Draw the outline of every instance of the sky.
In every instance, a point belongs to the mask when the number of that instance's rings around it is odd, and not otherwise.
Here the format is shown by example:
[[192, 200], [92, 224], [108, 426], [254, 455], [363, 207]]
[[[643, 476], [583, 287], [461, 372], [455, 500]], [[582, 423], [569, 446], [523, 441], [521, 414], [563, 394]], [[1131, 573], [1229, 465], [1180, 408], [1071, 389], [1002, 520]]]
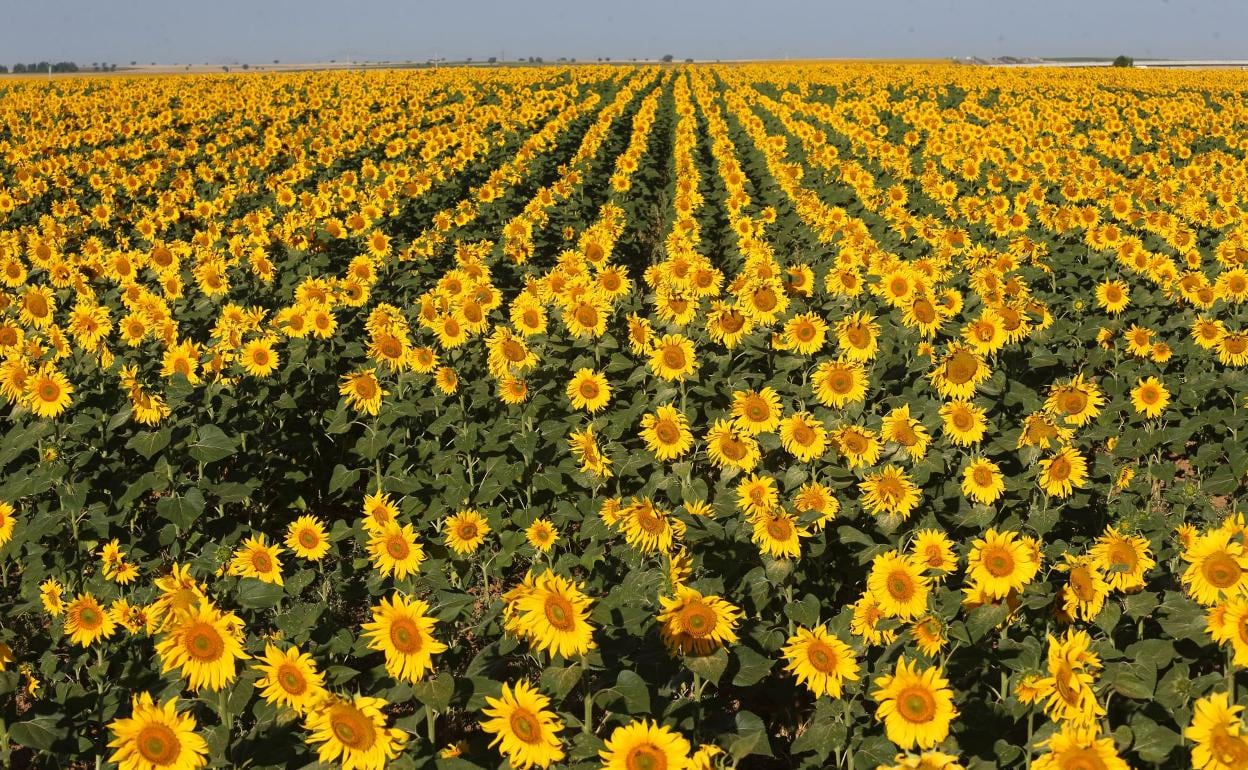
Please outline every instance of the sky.
[[1195, 58], [1248, 59], [1248, 0], [672, 0], [438, 0], [119, 0], [0, 0], [0, 65], [41, 60], [109, 63], [214, 64], [346, 60], [393, 61], [500, 57], [509, 60], [524, 57], [595, 59], [657, 58], [670, 53], [679, 59], [804, 58], [923, 58], [961, 56], [1133, 56], [1137, 58]]

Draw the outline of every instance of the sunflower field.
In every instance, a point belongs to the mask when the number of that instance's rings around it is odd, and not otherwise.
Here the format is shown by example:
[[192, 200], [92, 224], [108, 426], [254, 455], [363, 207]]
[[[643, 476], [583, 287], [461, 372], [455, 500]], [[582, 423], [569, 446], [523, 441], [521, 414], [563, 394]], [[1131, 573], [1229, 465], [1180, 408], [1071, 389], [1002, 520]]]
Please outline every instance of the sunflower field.
[[344, 768], [687, 770], [826, 767], [863, 770], [1248, 768], [1248, 730], [1237, 675], [1248, 663], [1248, 169], [1248, 74], [1233, 72], [996, 69], [935, 64], [794, 64], [525, 67], [7, 81], [0, 95], [0, 768]]

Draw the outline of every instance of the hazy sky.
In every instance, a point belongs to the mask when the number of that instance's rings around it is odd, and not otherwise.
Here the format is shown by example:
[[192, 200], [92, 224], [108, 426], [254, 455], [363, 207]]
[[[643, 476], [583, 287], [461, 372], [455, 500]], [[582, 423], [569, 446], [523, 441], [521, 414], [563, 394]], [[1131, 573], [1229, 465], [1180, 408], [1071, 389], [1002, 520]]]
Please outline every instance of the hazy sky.
[[0, 63], [35, 61], [203, 63], [306, 61], [335, 59], [410, 60], [495, 56], [651, 58], [670, 53], [681, 58], [923, 57], [1019, 55], [1248, 58], [1248, 0], [854, 0], [847, 2], [804, 0], [515, 0], [438, 0], [114, 0], [0, 0]]

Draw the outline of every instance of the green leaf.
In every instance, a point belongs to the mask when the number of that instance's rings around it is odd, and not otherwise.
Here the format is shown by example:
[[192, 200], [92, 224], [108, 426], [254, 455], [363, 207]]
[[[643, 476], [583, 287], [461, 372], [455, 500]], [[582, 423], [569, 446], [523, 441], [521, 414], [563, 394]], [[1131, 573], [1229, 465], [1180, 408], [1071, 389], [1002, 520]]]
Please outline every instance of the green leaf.
[[188, 447], [191, 457], [201, 462], [208, 463], [215, 462], [230, 456], [237, 450], [238, 444], [237, 439], [227, 435], [217, 426], [209, 424], [196, 427], [196, 439]]
[[976, 642], [982, 638], [991, 630], [997, 627], [1006, 617], [1008, 610], [1005, 604], [991, 606], [982, 606], [975, 609], [971, 612], [966, 622], [967, 632], [971, 642]]
[[627, 670], [622, 670], [617, 678], [616, 684], [612, 689], [620, 695], [623, 699], [626, 712], [630, 714], [644, 714], [649, 713], [651, 706], [649, 689], [644, 679], [634, 672]]
[[19, 744], [36, 750], [45, 751], [50, 750], [57, 739], [65, 736], [66, 731], [58, 726], [58, 718], [50, 716], [40, 716], [31, 720], [15, 723], [9, 729], [8, 734], [10, 739]]
[[282, 599], [285, 593], [283, 587], [277, 584], [269, 583], [253, 578], [242, 578], [239, 586], [238, 599], [240, 606], [253, 609], [273, 607]]
[[360, 477], [360, 472], [358, 469], [348, 470], [343, 464], [339, 464], [334, 467], [332, 472], [329, 484], [328, 491], [330, 495], [354, 485]]
[[157, 502], [156, 509], [157, 515], [164, 520], [174, 524], [180, 531], [188, 531], [191, 524], [203, 513], [205, 506], [205, 500], [201, 492], [196, 488], [192, 488], [181, 496], [169, 496], [163, 497]]
[[686, 655], [685, 664], [689, 670], [703, 679], [712, 683], [717, 683], [722, 676], [727, 666], [728, 660], [728, 654], [725, 649], [721, 648], [709, 655], [703, 656]]
[[759, 653], [746, 644], [738, 644], [733, 651], [733, 655], [737, 658], [739, 665], [738, 671], [732, 680], [732, 684], [738, 686], [750, 686], [764, 678], [771, 671], [775, 661]]
[[580, 680], [584, 671], [584, 667], [578, 663], [573, 665], [561, 667], [548, 667], [542, 672], [541, 681], [545, 689], [549, 691], [556, 699], [563, 699]]
[[1142, 761], [1153, 763], [1159, 763], [1166, 759], [1182, 740], [1179, 733], [1167, 727], [1158, 724], [1144, 715], [1137, 713], [1131, 721], [1130, 725], [1134, 736], [1132, 748]]
[[145, 458], [149, 459], [170, 444], [171, 432], [166, 428], [156, 431], [137, 433], [127, 441], [126, 446], [136, 451]]
[[414, 696], [427, 707], [439, 711], [445, 711], [448, 707], [453, 696], [455, 687], [454, 677], [444, 672], [434, 677], [419, 681], [411, 685]]
[[1125, 697], [1140, 700], [1151, 699], [1156, 685], [1157, 669], [1151, 662], [1141, 661], [1110, 662], [1105, 667], [1101, 681], [1112, 686], [1117, 693]]

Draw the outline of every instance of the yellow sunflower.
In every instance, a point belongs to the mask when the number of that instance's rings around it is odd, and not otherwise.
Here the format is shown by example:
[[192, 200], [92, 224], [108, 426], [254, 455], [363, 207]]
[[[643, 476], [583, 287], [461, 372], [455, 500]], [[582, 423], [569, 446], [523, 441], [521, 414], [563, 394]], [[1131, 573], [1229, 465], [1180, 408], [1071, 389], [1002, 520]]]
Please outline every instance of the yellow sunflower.
[[469, 555], [475, 552], [484, 542], [491, 529], [485, 517], [474, 509], [465, 509], [449, 517], [444, 524], [445, 531], [446, 545], [462, 556]]
[[696, 369], [698, 364], [693, 341], [677, 334], [663, 336], [655, 341], [650, 351], [649, 364], [655, 375], [665, 380], [676, 381], [687, 379]]
[[944, 433], [956, 446], [969, 446], [981, 442], [986, 434], [987, 422], [984, 410], [971, 402], [959, 400], [952, 400], [941, 406], [939, 413], [943, 422]]
[[599, 752], [603, 770], [686, 770], [692, 748], [688, 740], [678, 733], [663, 725], [643, 719], [615, 729], [605, 743], [604, 749]]
[[374, 566], [383, 577], [393, 575], [395, 579], [401, 580], [408, 575], [417, 573], [425, 555], [423, 549], [417, 540], [417, 535], [411, 524], [400, 524], [396, 522], [391, 522], [385, 526], [372, 531], [367, 548]]
[[604, 408], [610, 400], [611, 390], [606, 378], [603, 374], [587, 368], [582, 368], [577, 371], [567, 386], [566, 393], [574, 409], [582, 409], [592, 414]]
[[540, 518], [534, 520], [525, 530], [527, 541], [541, 553], [548, 553], [558, 540], [559, 534], [552, 522], [547, 519]]
[[1182, 553], [1182, 557], [1188, 564], [1180, 579], [1193, 599], [1204, 606], [1210, 606], [1225, 598], [1235, 597], [1248, 593], [1248, 556], [1242, 543], [1223, 530], [1214, 530], [1196, 538]]
[[178, 712], [178, 698], [172, 698], [157, 706], [149, 693], [144, 692], [132, 698], [131, 716], [124, 718], [116, 718], [107, 726], [112, 737], [107, 746], [115, 751], [108, 759], [121, 770], [195, 770], [206, 765], [208, 750], [205, 740], [195, 732], [197, 724], [193, 714]]
[[1141, 536], [1120, 534], [1114, 527], [1108, 527], [1103, 535], [1098, 538], [1090, 553], [1097, 561], [1111, 590], [1130, 592], [1136, 591], [1144, 587], [1146, 574], [1156, 563], [1151, 554], [1148, 540]]
[[534, 767], [545, 768], [564, 759], [565, 753], [557, 734], [565, 727], [561, 719], [550, 710], [550, 699], [541, 693], [526, 680], [520, 680], [513, 686], [504, 683], [499, 698], [486, 696], [482, 715], [491, 718], [481, 723], [482, 730], [494, 736], [490, 743], [491, 748], [497, 746], [512, 768], [523, 770]]
[[670, 653], [674, 655], [684, 654], [698, 656], [709, 655], [722, 646], [735, 643], [738, 639], [734, 629], [742, 613], [736, 607], [719, 596], [705, 595], [694, 589], [686, 586], [677, 586], [673, 597], [660, 597], [661, 609], [657, 617], [662, 638]]
[[275, 371], [280, 362], [279, 356], [274, 349], [275, 340], [267, 337], [259, 339], [252, 340], [244, 344], [240, 352], [240, 358], [241, 366], [248, 375], [256, 377], [265, 377]]
[[828, 445], [828, 436], [822, 421], [809, 412], [799, 412], [783, 419], [780, 424], [779, 431], [783, 448], [801, 462], [811, 462], [821, 457], [826, 453]]
[[687, 418], [672, 405], [661, 405], [654, 412], [643, 415], [641, 422], [641, 435], [648, 449], [661, 461], [669, 461], [681, 457], [691, 449], [693, 444], [693, 435], [689, 428]]
[[315, 517], [310, 515], [304, 515], [297, 519], [288, 526], [284, 544], [300, 557], [312, 561], [319, 561], [329, 552], [330, 542], [323, 523]]
[[362, 626], [370, 648], [384, 653], [386, 670], [395, 679], [412, 683], [418, 682], [433, 669], [433, 656], [443, 652], [448, 648], [433, 636], [436, 620], [428, 615], [429, 605], [421, 600], [405, 598], [398, 593], [388, 599], [383, 597], [380, 604], [372, 607], [372, 621]]
[[884, 724], [888, 739], [903, 749], [929, 749], [942, 742], [948, 735], [951, 721], [958, 715], [953, 705], [953, 694], [939, 666], [933, 666], [919, 671], [917, 664], [911, 665], [904, 657], [898, 662], [893, 674], [880, 677], [875, 680], [876, 687], [871, 696], [881, 703], [875, 717]]
[[567, 659], [583, 655], [596, 646], [593, 637], [594, 627], [588, 620], [592, 602], [582, 592], [577, 584], [551, 572], [546, 572], [524, 583], [525, 590], [514, 593], [506, 603], [507, 629], [521, 638], [528, 640], [533, 647], [553, 655], [557, 654]]
[[974, 395], [976, 388], [991, 376], [991, 370], [977, 354], [964, 346], [955, 343], [950, 346], [948, 351], [928, 376], [942, 398], [969, 399]]
[[910, 546], [911, 553], [920, 560], [930, 570], [935, 570], [941, 573], [950, 573], [957, 567], [957, 558], [953, 550], [953, 544], [945, 533], [934, 529], [925, 529], [916, 532]]
[[984, 458], [976, 458], [969, 463], [964, 470], [961, 485], [961, 490], [966, 497], [976, 502], [989, 506], [1003, 495], [1005, 490], [1004, 478], [998, 466], [993, 462]]
[[821, 625], [810, 629], [800, 627], [788, 640], [782, 652], [787, 662], [786, 670], [794, 674], [798, 683], [806, 686], [816, 698], [826, 695], [835, 698], [841, 697], [845, 682], [858, 681], [860, 670], [856, 655], [850, 647]]
[[1198, 770], [1239, 770], [1248, 765], [1248, 739], [1241, 715], [1245, 707], [1232, 704], [1226, 692], [1217, 692], [1195, 701], [1192, 720], [1182, 735], [1192, 742], [1191, 754], [1192, 766]]
[[929, 580], [923, 574], [923, 562], [916, 557], [904, 555], [893, 550], [875, 556], [867, 578], [867, 589], [875, 599], [885, 616], [911, 619], [927, 612], [927, 600], [929, 592]]
[[858, 485], [862, 496], [862, 503], [869, 512], [878, 516], [896, 516], [902, 519], [907, 518], [919, 504], [921, 495], [918, 486], [908, 477], [903, 469], [893, 465], [886, 465], [880, 470], [867, 475]]
[[248, 658], [243, 649], [243, 621], [232, 612], [223, 612], [206, 602], [200, 602], [198, 606], [177, 616], [155, 647], [162, 664], [162, 673], [177, 669], [192, 690], [221, 690], [236, 678], [236, 660]]
[[230, 574], [238, 576], [255, 578], [265, 582], [283, 585], [283, 580], [279, 555], [282, 549], [275, 544], [268, 544], [264, 535], [262, 534], [257, 537], [247, 537], [235, 551], [230, 564]]
[[276, 705], [289, 707], [304, 715], [325, 696], [324, 675], [317, 671], [315, 660], [308, 654], [293, 646], [284, 651], [272, 643], [267, 643], [263, 657], [253, 668], [262, 675], [255, 685], [267, 702]]
[[1041, 567], [1034, 553], [1014, 531], [989, 529], [982, 538], [974, 540], [967, 558], [967, 579], [991, 599], [1004, 599], [1012, 592], [1021, 592], [1034, 578]]
[[1117, 754], [1113, 737], [1100, 737], [1097, 727], [1083, 727], [1067, 723], [1061, 725], [1058, 731], [1041, 744], [1047, 751], [1039, 755], [1032, 766], [1036, 770], [1070, 770], [1080, 768], [1100, 770], [1130, 770], [1130, 766]]
[[353, 409], [374, 416], [378, 414], [383, 397], [389, 394], [381, 385], [376, 376], [375, 368], [360, 370], [342, 377], [338, 393], [346, 398], [349, 406]]
[[333, 696], [322, 700], [306, 717], [305, 726], [312, 734], [308, 738], [310, 744], [319, 744], [318, 757], [322, 763], [338, 762], [344, 770], [382, 770], [388, 761], [398, 756], [407, 741], [407, 734], [398, 728], [386, 728], [386, 717], [382, 710], [389, 705], [384, 699], [358, 695], [353, 698]]
[[1170, 394], [1161, 381], [1151, 375], [1150, 377], [1138, 380], [1137, 385], [1131, 392], [1131, 401], [1136, 412], [1150, 419], [1157, 418], [1164, 412], [1170, 401]]
[[715, 422], [705, 437], [708, 457], [717, 468], [731, 467], [746, 472], [752, 471], [761, 459], [761, 453], [757, 441], [728, 420], [720, 419]]
[[857, 403], [865, 400], [869, 380], [866, 370], [862, 364], [847, 359], [821, 362], [812, 373], [812, 382], [815, 398], [824, 406], [835, 408], [842, 408], [851, 403]]
[[773, 431], [778, 427], [783, 412], [778, 393], [770, 387], [765, 387], [759, 391], [737, 391], [733, 393], [731, 411], [733, 420], [740, 431], [750, 436]]
[[1065, 499], [1077, 488], [1083, 488], [1088, 483], [1086, 459], [1074, 447], [1065, 447], [1052, 457], [1039, 460], [1040, 471], [1037, 482], [1047, 495]]
[[116, 626], [114, 619], [98, 602], [90, 593], [84, 593], [79, 595], [65, 607], [66, 618], [64, 631], [73, 643], [86, 647], [101, 639], [107, 639], [115, 632]]

